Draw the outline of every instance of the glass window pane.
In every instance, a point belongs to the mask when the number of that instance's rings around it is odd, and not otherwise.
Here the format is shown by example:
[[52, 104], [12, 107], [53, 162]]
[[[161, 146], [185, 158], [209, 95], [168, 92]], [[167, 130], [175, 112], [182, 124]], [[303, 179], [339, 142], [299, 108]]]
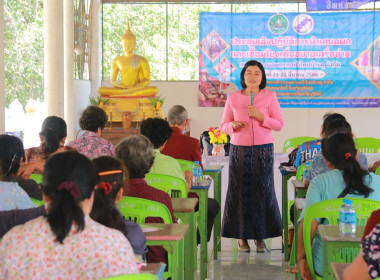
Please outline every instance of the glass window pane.
[[199, 52], [198, 48], [199, 44], [199, 12], [203, 11], [222, 12], [231, 12], [231, 4], [169, 4], [168, 7], [168, 64], [168, 80], [198, 80], [198, 56]]

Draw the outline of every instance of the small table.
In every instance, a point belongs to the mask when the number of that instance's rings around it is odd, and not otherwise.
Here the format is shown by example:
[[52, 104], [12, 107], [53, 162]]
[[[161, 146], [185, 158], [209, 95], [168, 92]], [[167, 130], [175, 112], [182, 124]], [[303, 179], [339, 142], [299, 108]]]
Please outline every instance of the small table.
[[331, 263], [330, 266], [334, 274], [336, 280], [343, 280], [343, 275], [345, 271], [350, 264], [351, 263]]
[[[222, 165], [207, 165], [205, 166], [204, 167], [204, 174], [208, 175], [213, 179], [214, 183], [214, 198], [218, 203], [220, 207], [220, 209], [222, 208], [221, 203], [221, 193], [222, 185], [221, 187], [222, 179], [222, 169], [225, 167]], [[213, 251], [214, 260], [216, 260], [218, 251], [221, 251], [221, 241], [220, 237], [221, 227], [221, 210], [220, 210], [217, 215], [214, 222], [214, 226], [213, 243], [214, 244]]]
[[201, 254], [200, 263], [200, 279], [202, 280], [206, 279], [207, 275], [207, 264], [208, 260], [207, 245], [207, 220], [208, 198], [208, 191], [211, 184], [211, 180], [202, 180], [202, 182], [192, 185], [191, 190], [197, 194], [199, 198], [199, 211], [198, 224], [200, 235]]
[[161, 262], [159, 263], [148, 263], [140, 269], [140, 273], [145, 273], [154, 274], [158, 276], [159, 277], [161, 277], [166, 267], [166, 264]]
[[185, 279], [194, 279], [194, 270], [196, 269], [197, 261], [197, 249], [196, 230], [196, 226], [194, 209], [198, 202], [198, 198], [172, 198], [171, 200], [173, 205], [174, 215], [186, 224], [189, 224], [189, 229], [185, 236], [185, 260], [185, 265], [184, 269], [185, 275]]
[[336, 258], [336, 254], [344, 248], [351, 248], [351, 254], [348, 261], [341, 261], [344, 262], [352, 262], [356, 256], [360, 249], [360, 243], [364, 230], [364, 226], [356, 226], [356, 234], [342, 234], [339, 230], [339, 225], [319, 225], [318, 228], [319, 233], [323, 242], [323, 271], [324, 276], [323, 279], [334, 279], [333, 272], [329, 264], [335, 262], [337, 262]]
[[294, 167], [279, 167], [280, 171], [282, 175], [282, 227], [284, 231], [283, 244], [284, 242], [283, 249], [284, 254], [285, 258], [285, 262], [289, 260], [288, 247], [288, 189], [287, 191], [288, 185], [288, 180], [292, 177], [296, 175], [296, 171]]
[[304, 186], [303, 180], [292, 180], [292, 184], [294, 188], [295, 192], [295, 198], [302, 198], [306, 197], [306, 193], [308, 188]]
[[174, 280], [182, 280], [184, 277], [184, 237], [188, 229], [189, 225], [187, 224], [173, 224], [151, 223], [146, 224], [140, 224], [144, 231], [144, 228], [152, 228], [157, 230], [148, 232], [144, 232], [146, 238], [146, 244], [149, 246], [163, 246], [165, 249], [172, 257], [171, 267], [168, 268], [171, 270], [171, 278]]

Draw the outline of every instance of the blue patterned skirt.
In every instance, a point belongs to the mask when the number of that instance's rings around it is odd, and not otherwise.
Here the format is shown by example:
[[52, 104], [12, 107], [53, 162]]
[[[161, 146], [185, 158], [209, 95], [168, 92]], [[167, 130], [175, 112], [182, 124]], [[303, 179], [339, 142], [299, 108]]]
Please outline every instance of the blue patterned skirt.
[[282, 232], [281, 225], [281, 217], [274, 187], [273, 168], [273, 144], [264, 144], [266, 145], [248, 146], [241, 146], [231, 145], [229, 159], [229, 182], [224, 211], [222, 233], [222, 237], [241, 239], [255, 239], [259, 240], [269, 238], [281, 236]]

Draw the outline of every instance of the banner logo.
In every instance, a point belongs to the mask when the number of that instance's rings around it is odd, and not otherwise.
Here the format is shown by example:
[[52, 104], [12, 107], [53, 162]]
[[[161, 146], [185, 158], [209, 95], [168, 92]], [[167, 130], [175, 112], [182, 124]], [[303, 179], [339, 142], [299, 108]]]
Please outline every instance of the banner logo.
[[268, 23], [268, 27], [271, 32], [276, 35], [280, 35], [286, 32], [289, 26], [289, 22], [286, 16], [285, 16], [281, 14], [278, 14], [274, 15], [270, 18]]
[[313, 30], [314, 24], [314, 22], [311, 16], [307, 14], [300, 14], [295, 17], [293, 21], [293, 28], [295, 32], [301, 35], [305, 35], [309, 33]]

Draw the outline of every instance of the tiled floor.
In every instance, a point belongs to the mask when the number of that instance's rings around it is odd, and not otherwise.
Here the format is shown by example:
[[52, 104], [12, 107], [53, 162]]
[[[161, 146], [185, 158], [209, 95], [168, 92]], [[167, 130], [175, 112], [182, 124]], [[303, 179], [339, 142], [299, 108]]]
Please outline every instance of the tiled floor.
[[[283, 261], [283, 255], [281, 252], [281, 241], [279, 237], [270, 241], [266, 241], [268, 248], [273, 249], [269, 252], [257, 254], [253, 240], [249, 241], [251, 252], [247, 253], [238, 252], [237, 247], [236, 239], [230, 239], [222, 238], [222, 250], [218, 255], [218, 259], [214, 261], [212, 259], [208, 266], [208, 279], [229, 279], [233, 280], [248, 279], [261, 279], [284, 280], [291, 280], [295, 279], [294, 275], [286, 273], [287, 263]], [[196, 272], [195, 279], [199, 279], [199, 273]], [[212, 250], [212, 242], [209, 248], [209, 255]]]

